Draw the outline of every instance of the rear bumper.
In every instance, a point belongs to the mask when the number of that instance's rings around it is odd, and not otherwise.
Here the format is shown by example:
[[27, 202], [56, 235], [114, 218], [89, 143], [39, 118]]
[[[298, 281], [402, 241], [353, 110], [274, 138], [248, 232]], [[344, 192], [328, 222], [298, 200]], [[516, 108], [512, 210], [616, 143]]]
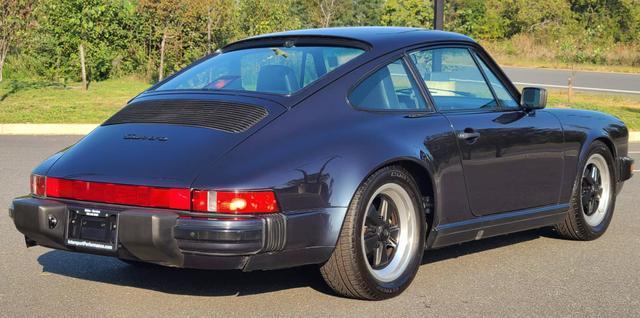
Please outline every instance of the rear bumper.
[[[207, 219], [180, 218], [175, 211], [92, 204], [81, 202], [23, 197], [14, 200], [8, 211], [17, 229], [25, 235], [27, 245], [40, 245], [57, 249], [114, 256], [124, 259], [143, 261], [168, 266], [207, 269], [229, 269], [256, 270], [285, 268], [308, 264], [318, 264], [327, 260], [334, 248], [346, 209], [340, 208], [331, 208], [287, 214], [283, 213], [237, 218], [217, 215]], [[117, 251], [107, 252], [81, 246], [70, 246], [66, 244], [69, 209], [88, 208], [117, 213]], [[51, 218], [57, 220], [52, 225]]]

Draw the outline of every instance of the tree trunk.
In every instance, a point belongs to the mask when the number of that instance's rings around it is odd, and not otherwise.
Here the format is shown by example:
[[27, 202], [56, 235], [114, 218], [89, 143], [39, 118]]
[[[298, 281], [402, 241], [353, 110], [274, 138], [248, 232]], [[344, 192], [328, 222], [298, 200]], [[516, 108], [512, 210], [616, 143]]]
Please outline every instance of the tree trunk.
[[325, 28], [330, 26], [335, 8], [335, 0], [319, 0], [318, 3], [321, 15], [321, 26]]
[[3, 69], [5, 62], [6, 57], [8, 54], [9, 44], [9, 40], [10, 39], [6, 38], [1, 41], [0, 42], [0, 83], [3, 79]]
[[3, 78], [3, 69], [5, 61], [7, 50], [3, 47], [1, 48], [0, 49], [0, 82], [2, 82]]
[[82, 85], [84, 90], [87, 90], [88, 86], [87, 82], [87, 78], [85, 60], [85, 53], [83, 43], [79, 44], [79, 50], [81, 69]]
[[160, 63], [158, 71], [158, 81], [162, 81], [164, 77], [164, 62], [165, 48], [167, 36], [167, 32], [166, 29], [163, 33], [160, 49]]
[[212, 17], [211, 19], [212, 8], [210, 7], [208, 11], [207, 20], [207, 53], [210, 54], [211, 54], [211, 50], [212, 46], [211, 44], [212, 38]]

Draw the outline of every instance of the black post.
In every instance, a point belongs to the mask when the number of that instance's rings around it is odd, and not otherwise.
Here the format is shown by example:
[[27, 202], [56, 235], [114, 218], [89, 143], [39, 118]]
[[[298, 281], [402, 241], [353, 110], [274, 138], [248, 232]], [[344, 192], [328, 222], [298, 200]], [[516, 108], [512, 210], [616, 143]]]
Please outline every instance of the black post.
[[437, 30], [443, 30], [444, 14], [444, 0], [433, 0], [434, 2], [434, 29]]
[[[434, 30], [443, 30], [444, 18], [444, 0], [434, 0]], [[432, 52], [432, 72], [441, 72], [442, 66], [442, 59], [441, 52], [437, 49]]]

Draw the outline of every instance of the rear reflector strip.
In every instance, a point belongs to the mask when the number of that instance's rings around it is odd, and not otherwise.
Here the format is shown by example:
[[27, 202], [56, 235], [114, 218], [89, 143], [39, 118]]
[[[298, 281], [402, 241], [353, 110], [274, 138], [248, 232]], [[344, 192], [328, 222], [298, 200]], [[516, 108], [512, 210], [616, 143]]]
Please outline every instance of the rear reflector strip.
[[63, 198], [76, 200], [137, 206], [185, 210], [190, 210], [191, 206], [191, 189], [168, 188], [128, 185], [107, 183], [70, 180], [48, 177], [46, 180], [46, 185], [45, 189], [47, 197]]

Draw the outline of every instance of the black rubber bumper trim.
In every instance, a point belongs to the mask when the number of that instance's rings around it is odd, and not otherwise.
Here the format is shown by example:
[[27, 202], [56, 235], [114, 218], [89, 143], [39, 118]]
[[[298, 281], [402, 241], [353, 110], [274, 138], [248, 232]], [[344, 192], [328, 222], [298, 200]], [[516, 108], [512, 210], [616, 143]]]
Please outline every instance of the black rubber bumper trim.
[[59, 249], [68, 250], [64, 243], [65, 239], [65, 229], [64, 222], [60, 222], [54, 227], [50, 227], [48, 220], [49, 217], [54, 217], [58, 220], [67, 220], [67, 207], [59, 202], [29, 197], [23, 197], [16, 199], [12, 202], [13, 218], [14, 223], [17, 229], [29, 239], [38, 242], [39, 245]]
[[203, 253], [215, 255], [245, 255], [254, 254], [263, 251], [264, 244], [265, 220], [260, 218], [246, 218], [248, 219], [231, 220], [227, 219], [215, 220], [209, 219], [205, 220], [179, 219], [176, 224], [174, 236], [178, 243], [179, 248], [184, 252], [197, 253]]
[[619, 177], [619, 181], [625, 181], [631, 178], [633, 174], [632, 167], [634, 163], [634, 159], [633, 159], [629, 157], [620, 157], [619, 159], [620, 165], [619, 163], [620, 170]]
[[[62, 200], [51, 200], [27, 196], [15, 199], [8, 210], [18, 230], [25, 235], [27, 246], [40, 245], [57, 249], [99, 254], [106, 254], [93, 250], [65, 245], [67, 219], [70, 208], [88, 208], [118, 213], [117, 237], [118, 241], [118, 252], [107, 254], [125, 259], [149, 262], [167, 266], [207, 269], [233, 269], [252, 270], [285, 268], [308, 264], [317, 264], [326, 261], [333, 250], [339, 225], [346, 210], [342, 208], [331, 208], [287, 214], [273, 214], [231, 218], [185, 219], [173, 211], [157, 209], [137, 208]], [[48, 220], [53, 217], [60, 221], [53, 228]]]
[[184, 263], [184, 257], [178, 246], [173, 234], [177, 218], [177, 214], [166, 211], [157, 211], [150, 213], [144, 210], [126, 210], [118, 214], [118, 239], [120, 246], [125, 248], [127, 252], [133, 255], [136, 259], [168, 266], [173, 266], [182, 267]]

